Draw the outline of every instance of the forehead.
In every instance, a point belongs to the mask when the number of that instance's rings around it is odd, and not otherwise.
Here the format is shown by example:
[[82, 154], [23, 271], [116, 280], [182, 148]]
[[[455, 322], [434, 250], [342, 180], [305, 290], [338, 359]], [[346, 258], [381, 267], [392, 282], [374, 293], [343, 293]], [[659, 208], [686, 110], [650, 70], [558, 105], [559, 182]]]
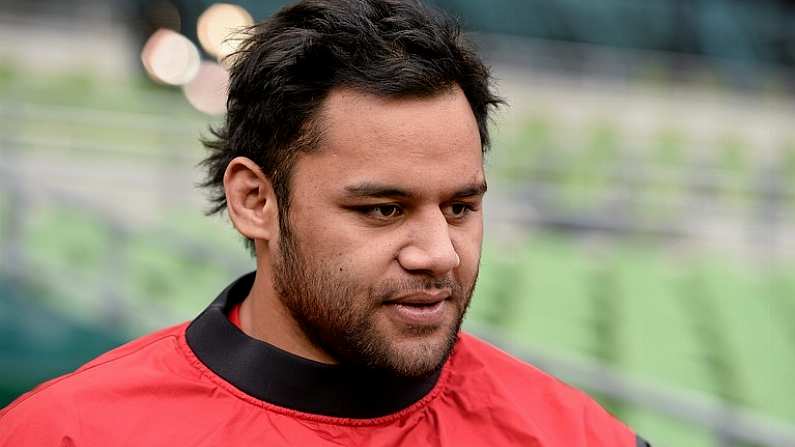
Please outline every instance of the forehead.
[[300, 155], [295, 167], [295, 175], [308, 174], [327, 183], [326, 187], [342, 188], [353, 183], [393, 183], [397, 186], [427, 191], [454, 189], [462, 184], [483, 182], [483, 162], [480, 137], [475, 117], [463, 92], [457, 86], [429, 97], [385, 98], [349, 89], [334, 89], [325, 101], [317, 120], [323, 135], [317, 151]]

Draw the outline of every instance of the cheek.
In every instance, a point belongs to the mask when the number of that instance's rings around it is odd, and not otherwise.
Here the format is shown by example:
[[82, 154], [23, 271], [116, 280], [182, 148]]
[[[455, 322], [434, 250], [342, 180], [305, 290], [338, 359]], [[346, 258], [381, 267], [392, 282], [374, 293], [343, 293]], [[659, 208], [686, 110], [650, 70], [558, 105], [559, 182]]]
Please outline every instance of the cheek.
[[474, 275], [478, 268], [480, 260], [480, 246], [478, 245], [473, 247], [469, 247], [465, 250], [460, 250], [459, 255], [461, 261], [458, 269], [462, 276], [470, 277]]
[[482, 240], [482, 226], [478, 226], [468, 231], [463, 231], [455, 236], [454, 246], [460, 258], [460, 264], [458, 270], [460, 275], [467, 278], [475, 275], [477, 271], [480, 260]]
[[392, 240], [386, 240], [368, 233], [343, 222], [338, 219], [326, 218], [319, 222], [300, 225], [295, 225], [295, 236], [301, 248], [302, 252], [312, 257], [314, 263], [322, 269], [338, 274], [355, 274], [356, 278], [365, 279], [377, 275], [382, 272], [393, 258], [396, 251]]

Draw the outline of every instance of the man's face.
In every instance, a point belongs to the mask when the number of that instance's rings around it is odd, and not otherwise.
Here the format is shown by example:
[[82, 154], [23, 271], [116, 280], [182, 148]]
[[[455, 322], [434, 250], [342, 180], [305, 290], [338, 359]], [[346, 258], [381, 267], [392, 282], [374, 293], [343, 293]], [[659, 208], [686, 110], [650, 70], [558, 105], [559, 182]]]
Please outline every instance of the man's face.
[[463, 92], [458, 88], [426, 98], [386, 99], [350, 90], [333, 90], [325, 102], [319, 120], [326, 133], [317, 151], [299, 156], [292, 172], [289, 220], [283, 223], [278, 248], [272, 249], [275, 288], [284, 304], [310, 339], [340, 362], [365, 365], [386, 370], [402, 376], [417, 376], [430, 373], [443, 363], [452, 348], [477, 277], [482, 237], [482, 197], [485, 187], [480, 138], [476, 121]]

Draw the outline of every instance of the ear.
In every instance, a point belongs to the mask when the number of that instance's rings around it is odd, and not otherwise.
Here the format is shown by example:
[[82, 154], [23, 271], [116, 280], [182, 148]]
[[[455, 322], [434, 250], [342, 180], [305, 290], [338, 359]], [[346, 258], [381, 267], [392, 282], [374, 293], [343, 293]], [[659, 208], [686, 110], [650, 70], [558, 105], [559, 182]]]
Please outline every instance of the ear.
[[224, 175], [224, 186], [227, 203], [227, 212], [235, 228], [244, 236], [250, 239], [272, 240], [278, 233], [278, 211], [275, 194], [271, 182], [253, 161], [245, 157], [236, 157], [228, 165]]

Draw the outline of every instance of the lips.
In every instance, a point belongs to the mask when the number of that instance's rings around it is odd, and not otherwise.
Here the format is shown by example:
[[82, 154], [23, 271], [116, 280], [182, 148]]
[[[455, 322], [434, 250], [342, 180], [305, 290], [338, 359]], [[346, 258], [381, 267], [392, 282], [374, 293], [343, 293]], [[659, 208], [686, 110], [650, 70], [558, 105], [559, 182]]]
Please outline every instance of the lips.
[[409, 306], [431, 306], [447, 299], [450, 297], [450, 292], [446, 290], [440, 290], [431, 292], [427, 291], [410, 293], [411, 294], [406, 294], [390, 299], [385, 302], [387, 304], [397, 304]]
[[437, 292], [429, 292], [413, 293], [388, 300], [385, 304], [390, 316], [396, 321], [405, 324], [417, 326], [436, 326], [440, 325], [445, 321], [447, 310], [449, 306], [448, 299], [450, 295], [449, 291], [439, 291]]

